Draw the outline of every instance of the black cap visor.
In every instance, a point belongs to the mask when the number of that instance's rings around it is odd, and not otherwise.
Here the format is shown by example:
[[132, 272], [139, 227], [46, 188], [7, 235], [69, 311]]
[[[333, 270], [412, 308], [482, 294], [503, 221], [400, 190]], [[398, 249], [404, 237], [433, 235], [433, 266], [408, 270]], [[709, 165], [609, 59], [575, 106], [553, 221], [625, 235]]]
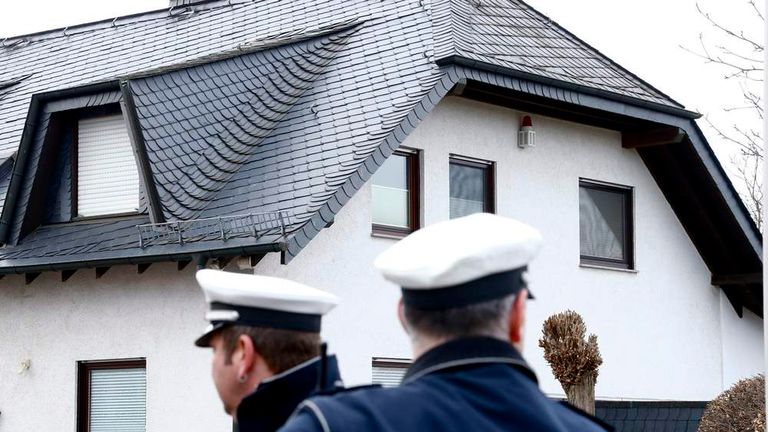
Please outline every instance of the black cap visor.
[[204, 348], [210, 347], [210, 341], [213, 336], [221, 329], [231, 323], [221, 322], [217, 322], [209, 327], [206, 332], [195, 340], [195, 345], [199, 347]]
[[[518, 293], [521, 289], [528, 288], [523, 276], [528, 267], [523, 267], [517, 269], [493, 274], [464, 283], [445, 287], [425, 289], [414, 289], [402, 287], [403, 300], [405, 304], [416, 309], [427, 310], [440, 310], [461, 307], [501, 298]], [[528, 292], [528, 298], [533, 299], [532, 293]]]

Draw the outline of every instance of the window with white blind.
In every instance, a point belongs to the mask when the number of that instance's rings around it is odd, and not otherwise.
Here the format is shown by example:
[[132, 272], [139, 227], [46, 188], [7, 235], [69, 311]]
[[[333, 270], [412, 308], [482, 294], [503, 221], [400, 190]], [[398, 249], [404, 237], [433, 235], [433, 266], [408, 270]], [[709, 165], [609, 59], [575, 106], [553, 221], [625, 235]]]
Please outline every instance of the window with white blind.
[[88, 217], [129, 213], [136, 213], [139, 209], [139, 175], [133, 151], [125, 122], [121, 114], [87, 118], [77, 121], [77, 148], [75, 169], [76, 188], [73, 198], [74, 217]]
[[372, 383], [380, 385], [384, 387], [395, 387], [400, 384], [407, 370], [411, 363], [411, 361], [406, 359], [384, 358], [374, 358], [372, 361]]
[[493, 163], [489, 162], [466, 159], [458, 156], [452, 156], [450, 160], [449, 177], [450, 206], [449, 213], [451, 219], [482, 212], [494, 213], [494, 180]]
[[105, 361], [91, 362], [86, 361], [78, 363], [78, 405], [77, 432], [146, 432], [146, 363], [144, 359], [132, 360]]
[[579, 185], [580, 248], [581, 264], [606, 266], [627, 269], [633, 269], [633, 242], [632, 187], [615, 185], [581, 179]]
[[419, 228], [420, 200], [420, 186], [419, 155], [418, 151], [401, 148], [388, 158], [372, 177], [372, 210], [373, 234], [391, 237], [403, 237]]

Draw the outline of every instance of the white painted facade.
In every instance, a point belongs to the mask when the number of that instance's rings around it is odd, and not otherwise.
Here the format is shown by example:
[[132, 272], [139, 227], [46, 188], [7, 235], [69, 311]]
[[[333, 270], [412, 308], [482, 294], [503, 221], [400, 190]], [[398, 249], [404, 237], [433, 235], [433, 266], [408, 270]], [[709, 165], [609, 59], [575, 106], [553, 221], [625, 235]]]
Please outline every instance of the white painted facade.
[[[46, 431], [76, 431], [76, 378], [78, 361], [145, 357], [147, 377], [147, 431], [231, 431], [231, 420], [224, 412], [210, 377], [211, 351], [195, 347], [192, 342], [204, 328], [204, 297], [194, 281], [194, 265], [179, 273], [174, 264], [157, 264], [138, 276], [134, 265], [113, 267], [101, 279], [96, 279], [93, 270], [80, 270], [63, 284], [58, 273], [44, 273], [30, 285], [25, 285], [23, 276], [8, 276], [0, 282], [0, 413], [0, 432]], [[30, 360], [30, 369], [19, 374], [21, 361]]]
[[[534, 115], [538, 147], [520, 150], [515, 143], [521, 112], [448, 96], [402, 145], [423, 151], [422, 184], [422, 220], [425, 225], [449, 218], [449, 154], [456, 154], [496, 162], [496, 207], [499, 214], [515, 217], [540, 228], [547, 242], [541, 256], [531, 265], [531, 288], [537, 298], [528, 305], [525, 355], [537, 372], [544, 390], [553, 395], [562, 394], [537, 345], [542, 321], [552, 314], [570, 308], [584, 315], [589, 331], [597, 334], [604, 360], [597, 386], [597, 399], [660, 400], [709, 400], [738, 379], [759, 372], [762, 366], [762, 320], [748, 312], [740, 320], [718, 288], [710, 286], [710, 273], [635, 150], [621, 149], [620, 133]], [[147, 430], [224, 431], [230, 429], [210, 379], [210, 352], [195, 348], [191, 343], [203, 327], [203, 297], [194, 283], [192, 268], [180, 272], [170, 264], [153, 266], [140, 276], [132, 266], [115, 267], [98, 280], [91, 271], [81, 271], [64, 284], [56, 273], [45, 273], [27, 287], [19, 275], [0, 280], [0, 427], [2, 431], [75, 430], [76, 361], [83, 360], [147, 357]], [[395, 317], [399, 291], [373, 271], [371, 263], [394, 240], [371, 237], [371, 187], [367, 183], [340, 212], [332, 226], [324, 230], [288, 265], [280, 265], [278, 254], [270, 254], [257, 265], [256, 273], [288, 277], [341, 295], [343, 303], [325, 320], [323, 334], [340, 358], [344, 379], [350, 384], [370, 381], [372, 357], [410, 358], [409, 344]], [[587, 268], [579, 266], [579, 177], [634, 187], [636, 272]], [[17, 375], [20, 361], [31, 360], [30, 370]]]

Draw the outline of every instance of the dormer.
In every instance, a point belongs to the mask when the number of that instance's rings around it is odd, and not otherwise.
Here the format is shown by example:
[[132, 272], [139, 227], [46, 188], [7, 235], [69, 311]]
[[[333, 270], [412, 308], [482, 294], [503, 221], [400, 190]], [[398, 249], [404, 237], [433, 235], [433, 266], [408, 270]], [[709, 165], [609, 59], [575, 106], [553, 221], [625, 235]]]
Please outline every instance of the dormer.
[[41, 95], [33, 104], [36, 108], [37, 121], [28, 124], [24, 139], [29, 139], [24, 156], [20, 154], [14, 174], [23, 176], [15, 186], [19, 190], [9, 192], [16, 195], [14, 209], [4, 208], [2, 221], [8, 221], [7, 243], [14, 244], [42, 225], [94, 222], [130, 217], [147, 220], [147, 206], [129, 126], [121, 106], [121, 94], [115, 83], [110, 91], [90, 93], [85, 89], [83, 95]]

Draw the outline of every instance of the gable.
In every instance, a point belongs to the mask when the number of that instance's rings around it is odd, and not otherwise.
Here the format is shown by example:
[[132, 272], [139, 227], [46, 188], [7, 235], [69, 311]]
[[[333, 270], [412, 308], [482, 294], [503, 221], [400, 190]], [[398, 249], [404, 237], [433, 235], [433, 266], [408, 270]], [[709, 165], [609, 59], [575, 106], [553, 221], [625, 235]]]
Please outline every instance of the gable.
[[[713, 273], [730, 279], [761, 272], [761, 239], [737, 195], [693, 120], [696, 116], [519, 1], [444, 0], [433, 2], [304, 2], [285, 9], [281, 3], [220, 0], [172, 11], [161, 11], [73, 28], [17, 38], [0, 48], [0, 81], [21, 75], [22, 69], [36, 71], [0, 96], [0, 150], [20, 148], [0, 223], [0, 235], [12, 246], [0, 249], [0, 273], [42, 268], [59, 269], [101, 263], [185, 260], [280, 251], [286, 263], [302, 250], [452, 88], [471, 97], [534, 112], [561, 116], [639, 136], [660, 127], [683, 130], [683, 140], [637, 149]], [[134, 221], [100, 221], [77, 231], [70, 226], [40, 226], [51, 171], [41, 170], [51, 159], [45, 140], [52, 113], [93, 97], [98, 88], [101, 100], [122, 101], [136, 150], [150, 216], [141, 224], [162, 242], [146, 244]], [[228, 239], [220, 217], [246, 217], [280, 218], [265, 233], [256, 228], [250, 236]], [[733, 303], [757, 307], [757, 282], [735, 278]], [[182, 229], [209, 229], [192, 241], [181, 234]], [[52, 238], [77, 246], [57, 249]], [[110, 49], [93, 50], [94, 40]], [[721, 259], [725, 253], [739, 258]]]

